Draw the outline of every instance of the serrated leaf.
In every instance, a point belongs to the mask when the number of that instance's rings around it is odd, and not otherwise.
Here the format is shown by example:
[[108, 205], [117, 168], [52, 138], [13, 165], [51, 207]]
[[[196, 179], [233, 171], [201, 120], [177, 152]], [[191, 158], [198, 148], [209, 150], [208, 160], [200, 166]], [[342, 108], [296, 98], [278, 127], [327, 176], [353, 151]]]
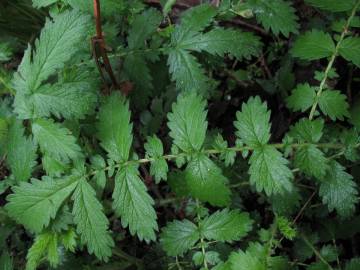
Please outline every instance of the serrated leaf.
[[121, 217], [121, 222], [123, 227], [129, 227], [131, 235], [137, 234], [139, 239], [148, 242], [156, 239], [155, 232], [158, 229], [156, 213], [153, 207], [154, 201], [147, 192], [146, 186], [139, 177], [139, 173], [136, 166], [131, 165], [120, 168], [115, 178], [115, 187], [112, 198], [114, 199], [113, 208], [116, 214]]
[[47, 154], [56, 159], [66, 162], [70, 159], [74, 160], [82, 157], [81, 149], [76, 143], [76, 139], [71, 133], [68, 129], [50, 119], [38, 119], [33, 122], [32, 126], [32, 130], [34, 137], [34, 139], [40, 146], [41, 151], [45, 154]]
[[163, 179], [164, 180], [168, 179], [167, 178], [168, 166], [166, 161], [164, 157], [163, 158], [164, 153], [163, 146], [161, 141], [158, 137], [154, 135], [153, 137], [148, 137], [147, 142], [144, 146], [144, 147], [146, 151], [146, 157], [149, 158], [154, 159], [151, 161], [150, 170], [150, 174], [154, 176], [157, 184], [158, 183]]
[[103, 207], [96, 197], [95, 191], [87, 181], [85, 178], [81, 178], [78, 183], [77, 187], [72, 197], [73, 201], [74, 201], [73, 210], [74, 221], [76, 225], [76, 230], [80, 237], [82, 243], [87, 245], [87, 248], [90, 254], [95, 254], [100, 259], [106, 261], [108, 260], [112, 253], [111, 248], [115, 245], [109, 231], [109, 222], [103, 211]]
[[270, 126], [269, 122], [270, 118], [270, 112], [267, 107], [266, 103], [262, 103], [262, 102], [258, 96], [249, 98], [248, 103], [243, 103], [241, 113], [239, 110], [236, 114], [237, 121], [234, 122], [234, 124], [237, 129], [236, 135], [247, 145], [251, 147], [255, 147], [267, 144], [270, 138]]
[[36, 155], [37, 146], [33, 141], [32, 137], [26, 137], [24, 134], [24, 128], [21, 121], [14, 121], [10, 127], [8, 132], [6, 148], [7, 152], [7, 162], [14, 176], [17, 181], [27, 181], [31, 176], [33, 168], [36, 164], [37, 154]]
[[68, 119], [70, 118], [81, 119], [87, 114], [93, 111], [97, 99], [96, 90], [96, 85], [90, 75], [90, 73], [84, 72], [78, 74], [74, 74], [70, 78], [66, 78], [53, 85], [47, 84], [39, 87], [35, 93], [24, 102], [31, 108], [27, 109], [32, 111], [32, 116], [41, 117], [48, 117], [52, 114], [58, 118], [64, 117]]
[[188, 93], [179, 96], [176, 103], [173, 104], [172, 108], [172, 112], [168, 114], [168, 126], [170, 130], [169, 134], [173, 139], [175, 145], [185, 152], [200, 151], [204, 143], [207, 127], [206, 117], [207, 113], [205, 109], [206, 103], [200, 96], [192, 93]]
[[305, 60], [315, 60], [331, 56], [335, 50], [335, 46], [334, 42], [329, 34], [318, 30], [314, 29], [311, 31], [309, 31], [302, 35], [298, 37], [291, 51], [293, 56]]
[[[110, 16], [114, 14], [120, 14], [121, 12], [125, 7], [125, 5], [124, 0], [101, 0], [101, 14], [105, 16], [106, 17]], [[78, 9], [82, 11], [86, 12], [90, 14], [93, 14], [93, 1], [91, 0], [84, 0], [80, 1], [76, 0], [62, 0], [63, 2], [68, 4], [75, 9]]]
[[10, 43], [0, 41], [0, 62], [5, 61], [9, 61], [11, 58], [13, 54], [13, 50]]
[[326, 172], [329, 168], [327, 159], [322, 151], [318, 149], [315, 145], [308, 145], [297, 150], [295, 154], [294, 165], [298, 168], [303, 172], [309, 176], [313, 176], [318, 179], [322, 179], [325, 176]]
[[245, 58], [248, 59], [252, 56], [258, 55], [261, 48], [261, 43], [258, 37], [257, 37], [251, 33], [238, 31], [239, 30], [229, 29], [216, 28], [204, 34], [199, 34], [189, 37], [176, 45], [184, 49], [198, 51], [205, 51], [209, 53], [214, 55], [218, 55], [223, 57], [225, 54], [229, 54], [239, 59]]
[[34, 243], [29, 250], [26, 257], [27, 261], [26, 266], [26, 270], [36, 270], [38, 266], [41, 262], [44, 257], [51, 262], [52, 266], [56, 266], [59, 262], [59, 255], [57, 249], [57, 233], [45, 232], [36, 236]]
[[8, 215], [14, 219], [19, 223], [22, 224], [28, 229], [35, 232], [40, 232], [45, 227], [49, 225], [50, 220], [55, 218], [56, 214], [66, 198], [68, 198], [75, 188], [77, 184], [76, 178], [70, 177], [64, 180], [54, 180], [46, 176], [42, 181], [34, 179], [29, 183], [23, 182], [18, 186], [12, 187], [13, 193], [7, 196], [7, 200], [8, 202], [5, 207]]
[[209, 80], [205, 75], [205, 71], [198, 62], [196, 58], [187, 51], [182, 49], [169, 49], [169, 55], [168, 60], [169, 70], [172, 75], [172, 80], [176, 82], [176, 87], [183, 91], [195, 91], [203, 94], [207, 93], [210, 87]]
[[128, 45], [130, 49], [137, 49], [142, 48], [146, 45], [145, 42], [149, 37], [153, 33], [157, 30], [157, 28], [161, 22], [162, 18], [162, 14], [154, 8], [151, 8], [146, 10], [140, 14], [136, 15], [130, 29], [128, 39]]
[[125, 98], [115, 91], [112, 95], [107, 98], [102, 106], [101, 106], [99, 114], [99, 121], [97, 125], [98, 132], [97, 136], [101, 142], [101, 146], [107, 151], [110, 158], [116, 161], [126, 161], [128, 160], [133, 137], [132, 134], [132, 125], [130, 122], [130, 116], [129, 105]]
[[313, 104], [315, 102], [316, 94], [315, 88], [306, 83], [307, 84], [300, 84], [293, 90], [291, 95], [287, 98], [287, 103], [288, 107], [294, 111], [300, 111], [304, 112], [310, 108]]
[[239, 250], [239, 251], [230, 255], [229, 261], [232, 270], [266, 270], [266, 269], [265, 265], [261, 262], [260, 258], [252, 254], [248, 251], [245, 252], [241, 250]]
[[283, 193], [286, 191], [292, 191], [293, 186], [291, 181], [293, 177], [291, 170], [287, 167], [288, 161], [282, 157], [282, 154], [274, 147], [270, 145], [266, 145], [258, 148], [255, 148], [253, 152], [249, 161], [250, 165], [249, 171], [250, 177], [250, 183], [255, 186], [257, 191], [260, 192], [264, 190], [268, 196], [272, 194]]
[[206, 239], [224, 242], [228, 242], [237, 241], [246, 236], [249, 231], [251, 231], [253, 222], [249, 217], [248, 213], [241, 213], [236, 210], [229, 211], [228, 209], [224, 209], [224, 210], [216, 212], [210, 216], [204, 219], [201, 223], [201, 228], [200, 232]]
[[319, 106], [322, 112], [333, 120], [339, 119], [344, 121], [344, 117], [349, 117], [349, 105], [346, 100], [346, 96], [342, 94], [341, 93], [340, 91], [332, 90], [327, 90], [323, 91], [319, 98]]
[[196, 242], [200, 239], [200, 235], [197, 226], [188, 220], [179, 221], [175, 220], [174, 222], [168, 223], [166, 227], [164, 227], [160, 236], [160, 242], [168, 256], [175, 256], [182, 255], [196, 244]]
[[319, 191], [319, 194], [322, 198], [323, 203], [328, 205], [329, 210], [331, 211], [335, 209], [340, 216], [344, 217], [348, 217], [352, 215], [355, 210], [355, 205], [358, 201], [358, 192], [356, 188], [357, 186], [353, 179], [352, 175], [351, 175], [346, 172], [344, 167], [335, 161], [331, 161], [330, 168], [321, 183]]
[[41, 32], [39, 39], [35, 41], [34, 51], [31, 52], [32, 48], [29, 46], [18, 69], [18, 74], [16, 75], [14, 84], [17, 91], [28, 94], [34, 93], [45, 80], [57, 70], [63, 67], [66, 62], [77, 52], [77, 45], [85, 39], [87, 34], [87, 30], [90, 22], [90, 17], [81, 13], [76, 10], [71, 11], [66, 11], [57, 16], [53, 21], [47, 19], [46, 23]]
[[181, 18], [181, 23], [176, 28], [174, 32], [171, 37], [172, 44], [177, 44], [197, 32], [201, 31], [212, 22], [212, 20], [215, 16], [217, 14], [217, 10], [211, 5], [207, 4], [202, 4], [189, 9], [182, 13]]
[[292, 6], [288, 1], [278, 0], [266, 1], [268, 0], [248, 0], [247, 3], [252, 10], [255, 15], [257, 20], [262, 24], [267, 31], [271, 30], [275, 35], [279, 35], [281, 33], [286, 37], [288, 37], [290, 33], [298, 33], [299, 26], [297, 22], [298, 19], [295, 13], [295, 10]]
[[342, 41], [340, 46], [339, 49], [339, 54], [348, 61], [352, 62], [354, 64], [358, 67], [360, 67], [360, 38], [358, 37], [348, 37]]
[[230, 200], [231, 190], [227, 185], [227, 181], [226, 177], [222, 175], [221, 169], [212, 161], [208, 157], [203, 154], [196, 154], [192, 159], [187, 166], [185, 172], [185, 180], [190, 192], [192, 196], [201, 200], [209, 203], [215, 206], [225, 206], [229, 204]]
[[37, 8], [46, 7], [53, 4], [57, 2], [57, 0], [32, 0], [33, 4], [33, 6]]
[[306, 4], [307, 2], [308, 4], [326, 11], [338, 12], [342, 12], [350, 10], [354, 7], [355, 3], [355, 0], [340, 0], [342, 1], [334, 0], [305, 0]]
[[306, 118], [301, 118], [295, 125], [290, 127], [290, 130], [289, 135], [295, 139], [300, 142], [314, 143], [318, 143], [323, 135], [324, 121], [321, 119], [310, 120]]

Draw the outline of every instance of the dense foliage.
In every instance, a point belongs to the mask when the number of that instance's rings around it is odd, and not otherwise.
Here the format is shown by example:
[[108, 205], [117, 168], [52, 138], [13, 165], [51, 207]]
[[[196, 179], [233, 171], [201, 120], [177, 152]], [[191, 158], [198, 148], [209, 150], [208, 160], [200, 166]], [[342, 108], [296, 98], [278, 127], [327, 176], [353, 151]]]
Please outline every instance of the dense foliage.
[[360, 40], [358, 36], [360, 0], [234, 0], [212, 1], [178, 1], [102, 0], [103, 25], [110, 59], [121, 89], [109, 88], [110, 78], [101, 79], [89, 40], [94, 35], [93, 0], [7, 0], [0, 4], [0, 269], [128, 269], [301, 270], [360, 270], [360, 217], [359, 213], [360, 143]]

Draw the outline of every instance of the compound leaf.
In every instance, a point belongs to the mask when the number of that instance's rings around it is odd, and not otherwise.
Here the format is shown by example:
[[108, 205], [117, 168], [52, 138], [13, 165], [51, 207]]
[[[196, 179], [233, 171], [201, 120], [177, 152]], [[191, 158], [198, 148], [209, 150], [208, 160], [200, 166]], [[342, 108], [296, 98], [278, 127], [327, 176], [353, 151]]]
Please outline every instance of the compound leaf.
[[174, 222], [168, 223], [166, 227], [164, 227], [160, 236], [160, 241], [166, 253], [170, 256], [176, 256], [184, 254], [188, 250], [193, 247], [200, 238], [200, 234], [198, 230], [197, 226], [188, 220], [179, 221], [175, 220]]
[[349, 117], [349, 105], [346, 100], [346, 96], [342, 94], [341, 93], [340, 91], [332, 90], [324, 90], [319, 98], [319, 106], [322, 112], [333, 120], [339, 119], [344, 121], [344, 117]]
[[68, 198], [75, 188], [77, 184], [76, 178], [70, 177], [64, 180], [60, 179], [54, 180], [46, 176], [42, 181], [34, 179], [29, 183], [23, 182], [18, 186], [14, 186], [12, 189], [14, 194], [10, 194], [7, 198], [8, 203], [5, 207], [9, 216], [16, 220], [18, 223], [22, 224], [28, 229], [35, 232], [40, 232], [45, 227], [49, 225], [50, 220], [55, 218], [56, 214], [66, 198]]
[[287, 98], [287, 103], [288, 107], [294, 111], [300, 111], [304, 112], [310, 108], [313, 104], [315, 102], [316, 94], [315, 88], [306, 83], [307, 84], [300, 84], [293, 90], [291, 95]]
[[321, 179], [325, 176], [326, 172], [329, 168], [327, 159], [322, 151], [318, 149], [315, 145], [309, 145], [304, 147], [303, 147], [296, 151], [294, 162], [295, 166], [299, 168], [302, 171], [309, 176], [313, 176], [317, 178], [317, 179]]
[[249, 217], [248, 213], [241, 213], [236, 210], [229, 211], [228, 209], [224, 209], [224, 210], [216, 212], [210, 216], [204, 219], [201, 224], [201, 232], [206, 239], [225, 242], [237, 241], [246, 236], [248, 232], [252, 229], [252, 225], [253, 221]]
[[249, 161], [250, 165], [249, 171], [250, 177], [250, 183], [256, 186], [256, 190], [260, 193], [263, 189], [267, 195], [279, 193], [283, 193], [286, 191], [292, 191], [293, 186], [291, 181], [293, 177], [291, 170], [287, 167], [288, 161], [282, 157], [282, 155], [274, 146], [266, 145], [258, 148], [255, 148], [251, 157]]
[[252, 97], [245, 103], [243, 103], [241, 112], [237, 112], [236, 115], [237, 120], [234, 124], [237, 129], [236, 135], [246, 144], [251, 147], [255, 147], [267, 144], [270, 138], [270, 111], [268, 111], [266, 103], [262, 103], [262, 102], [258, 96]]
[[341, 44], [339, 50], [340, 55], [348, 61], [353, 63], [354, 64], [358, 67], [360, 67], [360, 38], [358, 37], [349, 37], [345, 39], [344, 39]]
[[115, 178], [115, 188], [113, 194], [113, 208], [116, 214], [121, 217], [121, 222], [123, 227], [129, 227], [131, 235], [137, 234], [139, 239], [148, 242], [156, 239], [155, 232], [158, 228], [156, 220], [157, 218], [154, 208], [153, 209], [154, 202], [148, 193], [145, 185], [141, 180], [136, 166], [132, 165], [127, 165], [129, 166], [121, 167]]
[[102, 147], [107, 151], [110, 158], [116, 161], [128, 161], [130, 150], [132, 143], [132, 125], [130, 122], [130, 116], [129, 105], [125, 98], [115, 91], [112, 95], [107, 98], [102, 106], [101, 106], [99, 114], [99, 121], [97, 125], [98, 133], [97, 135], [100, 140]]
[[82, 157], [81, 149], [76, 143], [76, 139], [71, 133], [68, 129], [50, 119], [38, 119], [33, 122], [32, 126], [32, 130], [35, 140], [40, 146], [41, 151], [45, 154], [49, 154], [49, 155], [57, 160], [61, 160], [66, 162], [70, 159], [74, 160], [78, 158]]
[[103, 207], [96, 197], [96, 193], [95, 191], [85, 178], [81, 178], [78, 183], [77, 187], [72, 197], [73, 201], [74, 201], [73, 210], [74, 221], [76, 225], [76, 230], [80, 237], [82, 243], [87, 245], [87, 248], [90, 254], [95, 254], [100, 259], [107, 261], [112, 253], [111, 248], [115, 245], [108, 229], [109, 222], [103, 211]]
[[87, 34], [87, 30], [90, 22], [90, 17], [81, 13], [77, 10], [66, 11], [57, 16], [53, 22], [48, 18], [38, 40], [36, 40], [33, 53], [30, 51], [33, 49], [29, 46], [19, 67], [17, 76], [15, 76], [15, 87], [19, 92], [30, 94], [35, 92], [40, 87], [41, 83], [45, 80], [57, 70], [63, 67], [66, 62], [77, 52], [77, 45], [85, 39]]
[[337, 12], [342, 12], [350, 10], [354, 7], [355, 3], [355, 0], [344, 0], [340, 1], [336, 0], [305, 0], [306, 3], [313, 6], [326, 11]]
[[196, 154], [193, 158], [189, 163], [186, 168], [185, 173], [185, 180], [190, 192], [192, 196], [201, 200], [209, 203], [216, 206], [225, 206], [229, 204], [231, 192], [229, 187], [227, 185], [227, 180], [225, 176], [223, 176], [221, 169], [212, 161], [204, 154]]
[[204, 143], [207, 127], [206, 117], [207, 113], [205, 109], [206, 103], [200, 96], [193, 93], [179, 95], [177, 102], [172, 105], [172, 112], [168, 114], [168, 126], [170, 130], [169, 136], [173, 138], [175, 145], [185, 152], [200, 151]]
[[288, 37], [290, 33], [298, 33], [299, 26], [297, 22], [297, 17], [295, 14], [295, 10], [288, 1], [278, 0], [266, 1], [268, 0], [248, 0], [247, 2], [249, 6], [253, 11], [256, 16], [256, 19], [263, 25], [266, 30], [271, 30], [275, 35], [279, 35], [281, 33], [286, 37]]
[[313, 29], [312, 31], [309, 31], [299, 37], [296, 41], [292, 49], [293, 56], [297, 57], [304, 60], [314, 60], [323, 58], [331, 56], [335, 50], [335, 46], [334, 42], [329, 34], [321, 31]]
[[345, 168], [336, 161], [331, 161], [330, 165], [329, 163], [330, 168], [321, 183], [319, 193], [322, 198], [323, 203], [328, 205], [329, 210], [331, 211], [335, 209], [340, 216], [344, 217], [348, 217], [352, 215], [355, 210], [355, 205], [358, 201], [358, 192], [356, 188], [357, 184], [353, 181], [353, 177], [345, 171]]
[[36, 164], [37, 155], [36, 154], [37, 147], [33, 140], [31, 136], [27, 138], [24, 134], [24, 129], [20, 121], [14, 121], [10, 127], [8, 133], [7, 138], [8, 138], [6, 147], [7, 149], [7, 162], [14, 176], [17, 181], [27, 181], [31, 176], [33, 168]]

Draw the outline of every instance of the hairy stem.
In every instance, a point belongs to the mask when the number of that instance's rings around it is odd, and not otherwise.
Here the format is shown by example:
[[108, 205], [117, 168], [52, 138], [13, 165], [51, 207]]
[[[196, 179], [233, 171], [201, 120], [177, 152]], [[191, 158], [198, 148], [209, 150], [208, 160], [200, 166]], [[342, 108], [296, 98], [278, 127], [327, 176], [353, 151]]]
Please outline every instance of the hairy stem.
[[360, 5], [360, 0], [358, 0], [354, 7], [353, 8], [351, 14], [348, 19], [346, 23], [339, 39], [337, 43], [333, 54], [332, 55], [328, 64], [325, 71], [324, 76], [321, 82], [318, 90], [317, 93], [315, 101], [312, 107], [309, 115], [309, 119], [312, 120], [316, 111], [318, 104], [318, 102], [323, 90], [324, 90], [329, 73], [331, 70], [333, 66], [337, 56], [338, 55], [341, 44], [345, 37], [347, 33], [350, 26], [350, 24], [356, 13], [356, 11]]
[[[201, 234], [200, 242], [202, 255], [203, 257], [203, 261], [204, 269], [208, 270], [208, 267], [206, 259], [206, 253], [205, 246], [206, 244], [204, 239], [202, 235]], [[199, 200], [197, 198], [196, 202], [197, 212], [197, 218], [198, 226], [200, 226], [201, 217], [199, 212], [200, 204]]]

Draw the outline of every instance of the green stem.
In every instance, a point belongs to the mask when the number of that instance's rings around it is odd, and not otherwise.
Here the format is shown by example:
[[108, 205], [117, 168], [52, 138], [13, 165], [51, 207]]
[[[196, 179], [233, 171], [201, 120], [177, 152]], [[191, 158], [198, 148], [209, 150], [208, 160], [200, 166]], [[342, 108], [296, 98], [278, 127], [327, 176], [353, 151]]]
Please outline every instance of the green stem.
[[[208, 265], [206, 259], [206, 253], [205, 246], [206, 244], [202, 235], [201, 234], [200, 242], [202, 255], [203, 257], [203, 261], [204, 269], [208, 270]], [[200, 226], [201, 217], [199, 212], [200, 204], [199, 200], [197, 198], [196, 202], [197, 212], [197, 216], [198, 226]]]
[[326, 265], [327, 265], [330, 270], [333, 270], [332, 266], [324, 259], [320, 253], [308, 239], [303, 235], [302, 234], [302, 238], [305, 243], [314, 253], [318, 259]]
[[338, 41], [334, 51], [326, 68], [324, 75], [324, 77], [321, 82], [318, 90], [317, 93], [315, 101], [312, 107], [309, 115], [309, 119], [312, 120], [313, 118], [318, 105], [319, 99], [325, 86], [330, 72], [338, 54], [341, 44], [345, 37], [348, 31], [350, 24], [356, 13], [356, 11], [360, 5], [360, 0], [358, 0], [354, 7], [353, 8], [351, 14], [348, 19], [341, 34], [340, 38]]
[[[286, 144], [278, 143], [276, 144], [269, 144], [269, 146], [272, 146], [278, 149], [281, 149], [286, 147], [290, 147], [296, 149], [304, 147], [311, 145], [314, 145], [319, 148], [332, 149], [344, 149], [345, 145], [341, 144], [329, 143], [320, 143], [316, 144], [308, 143], [302, 143]], [[248, 146], [244, 146], [242, 147], [231, 147], [223, 149], [206, 149], [199, 152], [201, 154], [209, 155], [214, 154], [220, 154], [228, 151], [241, 152], [248, 151], [252, 151], [256, 148]], [[146, 164], [154, 161], [154, 158], [144, 158], [136, 160], [131, 160], [121, 163], [103, 168], [102, 170], [106, 170], [107, 171], [113, 168], [118, 168], [129, 165], [134, 164]], [[179, 158], [184, 158], [194, 153], [187, 153], [183, 152], [178, 154], [169, 154], [161, 156], [166, 160], [173, 160]], [[89, 176], [94, 175], [98, 172], [98, 170], [94, 170], [88, 174]], [[356, 145], [355, 144], [354, 148], [360, 148], [360, 143]], [[345, 152], [341, 150], [340, 154], [341, 155]], [[336, 156], [340, 155], [337, 153]]]

